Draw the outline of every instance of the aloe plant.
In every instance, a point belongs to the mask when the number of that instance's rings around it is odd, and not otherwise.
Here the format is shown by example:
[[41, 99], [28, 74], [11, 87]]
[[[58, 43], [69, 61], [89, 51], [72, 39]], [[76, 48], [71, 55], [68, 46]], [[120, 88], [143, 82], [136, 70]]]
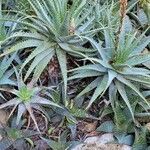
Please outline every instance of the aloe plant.
[[[114, 134], [115, 142], [122, 144], [133, 145], [133, 150], [146, 149], [149, 144], [148, 142], [149, 134], [146, 129], [144, 123], [149, 125], [150, 107], [149, 97], [150, 95], [150, 55], [149, 50], [150, 46], [149, 25], [149, 0], [132, 0], [128, 1], [128, 9], [126, 4], [123, 10], [119, 9], [119, 0], [26, 0], [0, 0], [0, 92], [1, 100], [0, 109], [11, 109], [9, 123], [15, 122], [16, 126], [0, 128], [0, 134], [3, 138], [0, 142], [0, 149], [13, 148], [23, 149], [23, 144], [28, 145], [28, 141], [34, 148], [34, 144], [31, 140], [30, 137], [38, 134], [46, 137], [39, 137], [50, 146], [48, 147], [55, 150], [71, 149], [76, 142], [78, 122], [79, 119], [86, 118], [98, 120], [102, 119], [107, 115], [113, 119], [111, 121], [107, 121], [101, 124], [97, 131], [108, 132]], [[44, 88], [45, 83], [41, 82], [42, 77], [48, 78], [46, 73], [45, 68], [53, 68], [53, 63], [60, 69], [63, 80], [58, 81], [54, 88], [50, 85]], [[94, 102], [106, 98], [100, 104], [106, 103], [107, 107], [100, 108], [100, 119], [89, 114], [88, 110]], [[47, 135], [41, 135], [38, 123], [35, 113], [35, 111], [40, 113], [46, 119], [45, 123], [50, 125]], [[32, 119], [38, 132], [23, 130], [25, 126], [20, 126], [20, 124], [27, 125], [22, 123], [22, 118], [26, 121], [26, 113]], [[64, 132], [55, 138], [58, 128], [69, 128], [70, 133]], [[74, 65], [70, 64], [70, 58], [76, 58], [75, 63], [78, 67], [70, 70]], [[83, 84], [85, 86], [81, 92], [77, 95], [77, 90], [75, 90], [78, 85], [82, 88]], [[72, 82], [69, 86], [68, 81], [78, 79], [77, 82]], [[84, 77], [88, 79], [80, 85]], [[84, 99], [89, 101], [89, 103], [83, 103]], [[120, 13], [122, 13], [122, 18], [120, 24]], [[59, 85], [65, 86], [59, 89]], [[31, 8], [33, 11], [26, 11]], [[89, 78], [89, 83], [85, 85]], [[50, 136], [54, 134], [54, 139]], [[56, 59], [55, 63], [52, 58]], [[136, 4], [140, 4], [141, 8]], [[19, 73], [15, 70], [19, 69]], [[12, 122], [11, 118], [15, 118]], [[7, 93], [10, 93], [8, 98]], [[81, 82], [77, 83], [80, 79]]]
[[8, 101], [0, 105], [0, 109], [2, 109], [8, 107], [12, 107], [13, 105], [13, 108], [10, 114], [10, 116], [15, 114], [14, 113], [15, 109], [18, 109], [17, 117], [16, 122], [17, 126], [18, 125], [21, 119], [24, 114], [24, 113], [28, 112], [31, 117], [32, 118], [37, 129], [39, 131], [38, 125], [35, 118], [33, 111], [35, 109], [39, 111], [45, 115], [47, 115], [44, 110], [41, 106], [41, 105], [55, 107], [63, 108], [51, 100], [41, 96], [41, 91], [45, 88], [43, 87], [34, 87], [29, 84], [25, 84], [19, 76], [20, 75], [16, 73], [17, 75], [17, 88], [18, 90], [12, 88], [12, 89], [1, 88], [2, 91], [6, 91], [14, 95], [15, 95], [15, 97]]
[[[113, 133], [114, 137], [114, 142], [118, 144], [123, 144], [132, 146], [132, 149], [134, 150], [138, 150], [147, 149], [148, 147], [148, 142], [147, 137], [148, 137], [150, 136], [146, 136], [148, 135], [148, 131], [145, 127], [141, 127], [137, 128], [133, 126], [130, 127], [135, 129], [131, 132], [134, 133], [135, 133], [135, 138], [131, 133], [125, 132], [126, 133], [118, 132], [117, 129], [116, 125], [113, 122], [109, 121], [107, 121], [103, 123], [97, 128], [97, 131], [106, 132], [110, 133], [111, 132]], [[126, 124], [127, 125], [128, 125], [127, 121]]]
[[67, 133], [69, 132], [65, 131], [58, 137], [58, 141], [56, 141], [49, 139], [42, 138], [42, 140], [44, 140], [49, 146], [51, 148], [54, 150], [59, 150], [70, 149], [80, 143], [76, 141], [67, 141]]
[[31, 137], [39, 134], [38, 132], [30, 130], [22, 130], [18, 128], [8, 127], [4, 127], [6, 128], [1, 128], [0, 131], [1, 135], [3, 138], [0, 142], [0, 149], [5, 150], [6, 150], [12, 146], [14, 147], [12, 148], [18, 149], [16, 150], [23, 149], [27, 148], [27, 146], [26, 142], [29, 141], [33, 141], [29, 138]]
[[85, 53], [87, 54], [94, 53], [94, 49], [88, 49], [81, 46], [87, 42], [87, 40], [80, 37], [81, 35], [88, 36], [93, 36], [96, 31], [99, 31], [99, 29], [93, 29], [94, 26], [93, 23], [95, 17], [91, 15], [93, 10], [93, 6], [91, 7], [87, 0], [79, 1], [81, 0], [73, 1], [73, 5], [69, 5], [67, 0], [50, 1], [50, 0], [43, 1], [37, 0], [28, 0], [34, 11], [36, 13], [31, 17], [25, 14], [25, 18], [21, 21], [16, 21], [28, 27], [29, 31], [25, 30], [26, 31], [21, 30], [7, 39], [16, 38], [21, 38], [21, 42], [20, 40], [13, 46], [8, 50], [5, 51], [1, 56], [1, 57], [12, 52], [17, 51], [22, 49], [31, 48], [31, 54], [27, 57], [22, 65], [22, 70], [27, 64], [31, 63], [26, 73], [24, 80], [26, 80], [33, 71], [34, 71], [33, 77], [35, 81], [39, 78], [44, 69], [50, 61], [54, 55], [56, 55], [59, 63], [63, 78], [65, 90], [66, 94], [67, 84], [67, 62], [66, 55], [69, 54], [75, 56], [81, 57]]
[[[63, 110], [62, 108], [57, 108], [53, 109], [54, 111], [60, 115], [64, 116], [65, 118], [63, 119], [66, 119], [73, 123], [77, 123], [76, 117], [77, 118], [84, 118], [93, 117], [89, 115], [84, 108], [81, 108], [77, 107], [73, 101], [73, 100], [69, 99], [69, 96], [68, 97], [69, 100], [68, 101], [67, 99], [68, 103]], [[64, 106], [65, 104], [65, 102], [63, 94], [64, 94], [63, 91], [64, 90], [61, 90], [57, 88], [57, 89], [50, 90], [45, 93], [47, 95], [45, 96], [52, 97], [53, 99], [53, 100], [55, 103], [60, 105], [60, 104]]]
[[142, 54], [142, 52], [146, 46], [150, 43], [150, 37], [145, 37], [145, 32], [141, 35], [138, 33], [132, 31], [132, 27], [128, 19], [124, 21], [122, 28], [121, 33], [120, 33], [118, 42], [116, 44], [116, 37], [114, 33], [109, 30], [104, 30], [105, 40], [103, 47], [101, 40], [99, 43], [92, 39], [88, 38], [94, 46], [95, 49], [97, 49], [99, 56], [98, 58], [86, 58], [93, 63], [73, 69], [70, 71], [72, 74], [69, 80], [80, 78], [95, 77], [95, 78], [82, 92], [78, 94], [76, 98], [78, 98], [94, 89], [94, 93], [90, 100], [89, 105], [86, 107], [89, 108], [94, 101], [99, 98], [109, 89], [109, 98], [111, 99], [111, 95], [114, 91], [114, 88], [118, 92], [123, 99], [131, 113], [134, 120], [134, 114], [129, 101], [128, 96], [125, 89], [128, 87], [132, 90], [136, 92], [144, 101], [149, 107], [149, 104], [138, 88], [137, 88], [135, 83], [139, 83], [143, 85], [150, 86], [150, 70], [142, 67], [141, 65], [142, 63], [150, 60], [150, 54]]
[[13, 69], [9, 69], [9, 67], [10, 67], [12, 62], [16, 56], [16, 54], [12, 55], [10, 58], [8, 57], [7, 56], [2, 59], [1, 58], [0, 65], [0, 86], [7, 85], [16, 85], [16, 82], [10, 78], [13, 74], [14, 72], [14, 70]]
[[[10, 68], [13, 61], [13, 60], [17, 60], [17, 62], [19, 62], [18, 55], [17, 57], [16, 53], [14, 54], [9, 56], [9, 55], [5, 57], [0, 59], [0, 76], [1, 82], [0, 80], [0, 85], [8, 84], [11, 85], [15, 85], [15, 82], [9, 79], [11, 75], [12, 75], [14, 71], [9, 69]], [[16, 26], [16, 24], [10, 22], [0, 21], [0, 53], [2, 54], [4, 50], [5, 49], [9, 47], [10, 41], [6, 42], [4, 42], [11, 34], [15, 28]], [[0, 18], [6, 17], [6, 13], [5, 16], [2, 12], [3, 0], [0, 0]]]
[[15, 3], [15, 9], [17, 9], [19, 11], [23, 11], [23, 12], [27, 11], [31, 11], [31, 7], [28, 1], [24, 0], [17, 0]]
[[[133, 122], [131, 115], [126, 107], [124, 102], [122, 101], [121, 100], [118, 94], [116, 94], [116, 92], [111, 93], [112, 95], [112, 99], [110, 99], [111, 105], [112, 107], [109, 106], [105, 107], [101, 115], [103, 115], [100, 117], [105, 117], [103, 116], [108, 115], [114, 118], [112, 121], [106, 121], [100, 125], [97, 129], [97, 131], [104, 132], [113, 133], [115, 141], [116, 142], [120, 144], [124, 144], [131, 145], [133, 149], [146, 149], [148, 145], [148, 142], [147, 137], [149, 137], [149, 132], [145, 124], [144, 126], [142, 121], [140, 121], [138, 117], [142, 116], [141, 117], [141, 120], [145, 120], [147, 119], [148, 120], [143, 122], [147, 123], [149, 123], [149, 112], [148, 114], [149, 107], [146, 106], [145, 103], [142, 102], [141, 99], [136, 92], [132, 92], [129, 87], [126, 90], [128, 94], [129, 100], [133, 109], [135, 116], [136, 121], [134, 122]], [[147, 98], [148, 97], [150, 92], [147, 90], [145, 91], [143, 91], [143, 95]], [[135, 136], [133, 136], [133, 133], [135, 133]]]
[[150, 0], [140, 0], [140, 4], [147, 16], [149, 22], [150, 24]]

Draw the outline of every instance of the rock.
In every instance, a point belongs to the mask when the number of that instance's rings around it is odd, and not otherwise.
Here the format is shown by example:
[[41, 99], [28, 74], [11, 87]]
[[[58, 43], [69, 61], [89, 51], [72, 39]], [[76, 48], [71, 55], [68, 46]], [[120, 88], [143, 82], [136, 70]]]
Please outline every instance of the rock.
[[80, 144], [75, 147], [70, 150], [82, 150], [85, 145], [86, 144]]
[[84, 142], [85, 143], [77, 145], [75, 148], [71, 149], [73, 150], [131, 150], [131, 147], [126, 145], [122, 145], [110, 143], [114, 141], [113, 134], [103, 134], [103, 135], [99, 137], [100, 136], [91, 137], [87, 138]]
[[109, 142], [113, 142], [114, 141], [113, 134], [108, 134], [110, 133], [106, 134], [103, 134], [103, 135], [99, 137], [100, 136], [91, 137], [87, 138], [84, 142], [84, 143], [89, 144], [95, 143], [98, 144], [96, 143], [100, 144], [98, 143], [102, 144], [109, 143]]
[[123, 145], [121, 150], [131, 150], [132, 148], [132, 147], [127, 145]]
[[106, 144], [107, 143], [113, 142], [114, 140], [113, 134], [109, 133], [107, 134], [103, 134], [103, 135], [99, 137], [98, 143]]
[[6, 125], [9, 115], [6, 111], [2, 110], [0, 110], [0, 124], [4, 126]]
[[[0, 112], [0, 128], [5, 127], [6, 126], [9, 115], [7, 112], [1, 109]], [[3, 137], [0, 135], [0, 141], [1, 141]]]
[[92, 144], [95, 143], [95, 144], [99, 141], [99, 137], [97, 136], [93, 137], [90, 137], [85, 140], [84, 143], [88, 144]]
[[131, 150], [131, 147], [126, 145], [112, 144], [98, 144], [100, 145], [92, 144], [91, 145], [85, 144], [81, 144], [72, 149], [73, 150]]
[[1, 141], [3, 137], [0, 135], [0, 141]]
[[150, 123], [148, 123], [144, 126], [150, 131]]

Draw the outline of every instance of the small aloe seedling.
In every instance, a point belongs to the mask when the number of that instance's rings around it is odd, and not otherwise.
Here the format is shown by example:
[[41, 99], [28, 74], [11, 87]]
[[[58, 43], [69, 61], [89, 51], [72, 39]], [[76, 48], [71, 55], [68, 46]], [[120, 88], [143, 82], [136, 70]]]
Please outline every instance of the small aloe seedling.
[[54, 150], [64, 150], [71, 149], [75, 146], [81, 143], [77, 141], [67, 141], [67, 139], [68, 131], [66, 130], [58, 137], [58, 141], [55, 141], [50, 139], [46, 139], [42, 137], [40, 138], [47, 143], [49, 147], [53, 149]]
[[23, 101], [21, 102], [25, 102], [25, 103], [29, 101], [30, 101], [30, 100], [34, 94], [34, 90], [33, 89], [29, 90], [30, 89], [26, 86], [22, 86], [24, 87], [21, 87], [18, 93], [18, 97]]
[[10, 127], [7, 127], [0, 129], [0, 132], [3, 138], [0, 142], [0, 148], [1, 150], [5, 150], [13, 146], [13, 147], [17, 149], [22, 149], [20, 148], [25, 147], [27, 146], [26, 143], [27, 141], [31, 141], [30, 138], [31, 137], [39, 134], [38, 132], [30, 130], [22, 130], [18, 128]]
[[35, 117], [33, 113], [33, 109], [35, 109], [41, 112], [46, 115], [44, 111], [41, 106], [42, 105], [57, 107], [58, 107], [62, 108], [59, 105], [52, 101], [51, 101], [43, 96], [43, 97], [40, 95], [42, 90], [45, 88], [43, 87], [34, 87], [29, 84], [27, 86], [19, 77], [17, 82], [18, 84], [18, 90], [14, 89], [7, 90], [5, 89], [0, 89], [9, 92], [15, 95], [15, 97], [7, 102], [0, 105], [0, 109], [2, 109], [6, 107], [13, 106], [14, 106], [10, 114], [10, 117], [14, 112], [15, 110], [18, 106], [18, 110], [16, 124], [19, 124], [20, 120], [24, 113], [28, 112], [35, 124], [38, 131], [39, 131], [37, 123]]

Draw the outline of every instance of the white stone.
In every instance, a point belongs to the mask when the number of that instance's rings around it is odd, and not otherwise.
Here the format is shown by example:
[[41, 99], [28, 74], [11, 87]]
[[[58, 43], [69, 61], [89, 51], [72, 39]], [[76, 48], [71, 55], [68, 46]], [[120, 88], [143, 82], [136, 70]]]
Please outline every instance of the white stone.
[[109, 143], [114, 141], [114, 139], [113, 134], [109, 133], [105, 134], [102, 134], [104, 135], [100, 136], [97, 142], [103, 144]]
[[0, 124], [5, 125], [6, 125], [8, 118], [9, 114], [5, 111], [4, 110], [0, 110]]
[[132, 147], [127, 145], [123, 145], [121, 149], [122, 150], [131, 150], [132, 148]]
[[[5, 126], [6, 126], [9, 114], [5, 111], [1, 109], [0, 112], [0, 128], [4, 127]], [[1, 141], [3, 137], [0, 135], [0, 141]]]
[[80, 144], [75, 147], [70, 150], [82, 150], [82, 149], [84, 146], [84, 144]]
[[84, 143], [89, 144], [97, 143], [99, 141], [99, 137], [97, 136], [93, 137], [88, 137], [84, 142]]
[[110, 134], [104, 134], [99, 137], [98, 136], [92, 137], [87, 138], [84, 142], [83, 144], [80, 144], [75, 147], [72, 149], [70, 150], [131, 150], [132, 148], [130, 146], [126, 145], [113, 144], [112, 142], [114, 141], [113, 134], [109, 133]]
[[3, 138], [0, 134], [0, 142]]

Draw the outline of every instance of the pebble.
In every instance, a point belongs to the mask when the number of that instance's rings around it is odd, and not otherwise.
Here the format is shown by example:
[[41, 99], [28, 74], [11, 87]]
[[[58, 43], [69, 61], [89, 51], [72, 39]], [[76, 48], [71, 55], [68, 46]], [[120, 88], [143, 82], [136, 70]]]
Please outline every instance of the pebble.
[[104, 134], [100, 136], [90, 137], [85, 140], [83, 144], [80, 144], [70, 150], [131, 150], [132, 148], [130, 146], [126, 145], [113, 144], [112, 142], [114, 141], [113, 134], [109, 133], [108, 134]]
[[[9, 115], [10, 114], [5, 111], [1, 109], [0, 112], [0, 128], [3, 127], [5, 127], [6, 126]], [[1, 141], [3, 137], [0, 135], [0, 141]]]

